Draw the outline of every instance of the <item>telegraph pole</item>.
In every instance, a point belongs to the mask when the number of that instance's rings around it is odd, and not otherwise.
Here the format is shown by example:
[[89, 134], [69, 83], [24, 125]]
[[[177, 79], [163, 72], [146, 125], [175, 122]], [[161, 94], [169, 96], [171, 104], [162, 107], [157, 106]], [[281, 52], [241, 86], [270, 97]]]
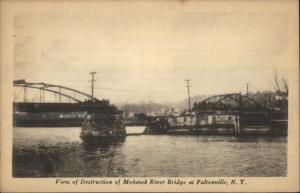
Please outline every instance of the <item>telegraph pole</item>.
[[184, 81], [188, 82], [187, 83], [188, 97], [188, 110], [190, 111], [191, 110], [190, 107], [190, 86], [189, 82], [192, 80], [188, 79]]
[[61, 102], [61, 87], [59, 85], [59, 102]]
[[24, 90], [24, 101], [26, 104], [27, 100], [27, 87], [25, 83]]
[[98, 72], [90, 72], [89, 75], [90, 73], [92, 77], [90, 83], [91, 81], [91, 95], [94, 99], [94, 82], [97, 80], [94, 79], [94, 75]]
[[42, 89], [39, 89], [40, 93], [40, 104], [42, 101]]
[[248, 97], [249, 91], [249, 85], [251, 84], [247, 83], [246, 84], [247, 97]]

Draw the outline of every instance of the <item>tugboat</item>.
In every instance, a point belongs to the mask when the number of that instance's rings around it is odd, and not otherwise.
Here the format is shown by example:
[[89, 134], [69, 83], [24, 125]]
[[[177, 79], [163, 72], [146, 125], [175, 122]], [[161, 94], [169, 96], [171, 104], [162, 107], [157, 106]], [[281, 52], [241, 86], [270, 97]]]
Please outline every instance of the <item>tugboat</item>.
[[126, 138], [126, 132], [123, 118], [122, 111], [117, 110], [115, 106], [109, 104], [108, 100], [104, 107], [95, 109], [91, 108], [86, 114], [85, 118], [82, 124], [80, 136], [83, 141], [88, 142], [100, 142], [121, 141]]

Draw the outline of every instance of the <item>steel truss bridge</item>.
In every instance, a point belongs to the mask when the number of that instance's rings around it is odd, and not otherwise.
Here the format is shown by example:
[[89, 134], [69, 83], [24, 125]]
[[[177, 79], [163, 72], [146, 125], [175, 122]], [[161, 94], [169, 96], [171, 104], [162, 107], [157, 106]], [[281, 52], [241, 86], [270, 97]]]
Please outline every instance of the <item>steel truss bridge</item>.
[[[39, 112], [79, 112], [96, 109], [105, 111], [117, 110], [114, 106], [110, 105], [108, 100], [101, 100], [93, 96], [78, 90], [64, 86], [60, 85], [50, 84], [42, 82], [33, 83], [31, 82], [27, 82], [23, 79], [24, 80], [17, 80], [13, 81], [13, 86], [16, 88], [21, 88], [18, 94], [22, 91], [23, 97], [23, 101], [17, 101], [18, 96], [14, 96], [14, 101], [13, 105], [14, 109], [14, 112], [30, 112], [34, 113]], [[39, 99], [38, 101], [30, 99], [29, 89], [39, 91]], [[49, 93], [55, 96], [55, 101], [47, 102], [45, 99], [45, 93]], [[67, 98], [68, 102], [65, 102]]]
[[246, 95], [242, 95], [241, 93], [234, 93], [230, 94], [225, 94], [217, 95], [209, 97], [202, 101], [194, 104], [194, 109], [192, 110], [201, 111], [266, 111], [270, 110], [266, 107], [260, 104]]
[[[19, 88], [19, 94], [23, 92], [23, 101], [17, 101], [14, 99], [13, 105], [14, 117], [14, 125], [27, 126], [80, 126], [82, 123], [84, 114], [87, 112], [96, 112], [109, 113], [114, 112], [123, 113], [114, 106], [109, 104], [109, 100], [101, 100], [79, 90], [60, 85], [50, 84], [42, 82], [34, 83], [23, 80], [16, 80], [12, 83], [15, 88]], [[214, 112], [219, 113], [219, 111], [224, 112], [236, 113], [246, 115], [243, 122], [247, 123], [247, 121], [252, 124], [254, 120], [258, 122], [264, 123], [271, 119], [282, 119], [282, 117], [287, 118], [287, 113], [283, 112], [278, 113], [271, 110], [251, 99], [246, 95], [241, 95], [240, 93], [234, 94], [226, 94], [211, 96], [200, 102], [194, 104], [193, 110], [200, 114]], [[39, 101], [34, 101], [30, 98], [29, 89], [35, 92], [38, 91], [39, 97]], [[51, 102], [45, 100], [45, 93], [49, 93], [56, 96], [57, 101]], [[62, 98], [65, 98], [69, 100], [68, 102], [63, 102]]]
[[[59, 97], [59, 101], [61, 102], [62, 101], [62, 97], [64, 97], [74, 102], [79, 102], [77, 103], [85, 102], [82, 100], [101, 101], [95, 97], [80, 91], [79, 90], [60, 85], [50, 84], [42, 82], [35, 83], [27, 82], [23, 79], [24, 80], [17, 80], [13, 81], [13, 86], [15, 87], [19, 87], [23, 88], [23, 92], [24, 100], [23, 102], [28, 102], [27, 89], [36, 89], [40, 91], [40, 102], [42, 102], [45, 96], [45, 92], [53, 93], [54, 95]], [[69, 93], [67, 92], [73, 92], [73, 96]]]
[[[23, 95], [23, 102], [18, 102], [14, 101], [14, 107], [17, 107], [16, 110], [33, 112], [57, 112], [61, 111], [66, 112], [70, 112], [79, 111], [96, 106], [104, 106], [109, 105], [108, 100], [101, 100], [95, 97], [83, 92], [76, 89], [70, 88], [65, 86], [52, 84], [41, 82], [31, 83], [33, 82], [26, 82], [25, 79], [20, 80], [15, 80], [12, 86], [21, 88]], [[193, 110], [200, 112], [201, 111], [212, 111], [216, 110], [223, 111], [268, 111], [269, 109], [262, 105], [251, 99], [247, 95], [243, 95], [239, 93], [234, 93], [232, 94], [225, 94], [217, 95], [209, 97], [202, 101], [194, 104]], [[34, 89], [39, 91], [39, 102], [28, 101], [28, 89]], [[45, 96], [45, 92], [51, 93], [55, 95], [56, 100], [58, 97], [58, 101], [52, 102], [47, 102], [44, 100]], [[69, 100], [69, 102], [62, 102], [62, 98], [65, 98]]]

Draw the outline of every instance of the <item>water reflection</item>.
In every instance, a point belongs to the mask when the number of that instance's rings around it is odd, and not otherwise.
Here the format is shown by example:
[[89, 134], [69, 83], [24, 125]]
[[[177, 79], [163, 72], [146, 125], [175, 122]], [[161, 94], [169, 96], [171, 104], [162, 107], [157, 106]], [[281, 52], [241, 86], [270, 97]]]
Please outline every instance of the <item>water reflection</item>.
[[113, 177], [122, 176], [137, 177], [170, 176], [174, 177], [185, 176], [276, 176], [285, 176], [287, 165], [287, 148], [286, 137], [254, 137], [214, 136], [183, 136], [153, 135], [129, 136], [123, 141], [98, 142], [92, 141], [87, 142], [83, 141], [79, 138], [80, 128], [58, 128], [54, 129], [44, 128], [37, 129], [17, 128], [14, 132], [13, 161], [13, 177]]
[[124, 169], [123, 162], [124, 162], [122, 152], [122, 146], [125, 141], [115, 141], [97, 142], [99, 143], [93, 142], [84, 142], [80, 144], [80, 148], [81, 152], [79, 158], [84, 168], [80, 171], [82, 171], [81, 176], [116, 176], [123, 175], [125, 171]]
[[96, 144], [84, 143], [80, 144], [76, 143], [44, 146], [44, 145], [21, 147], [14, 147], [13, 154], [14, 176], [17, 177], [27, 176], [36, 177], [46, 177], [63, 176], [67, 177], [84, 176], [116, 176], [123, 175], [125, 171], [123, 165], [123, 157], [121, 153], [122, 142], [117, 142], [112, 144]]
[[107, 141], [100, 140], [102, 141], [96, 140], [86, 140], [82, 141], [81, 146], [82, 144], [82, 148], [89, 151], [90, 150], [94, 151], [95, 150], [100, 149], [98, 148], [103, 149], [108, 148], [114, 146], [119, 146], [123, 144], [126, 140], [127, 139], [120, 139], [116, 140], [105, 140]]

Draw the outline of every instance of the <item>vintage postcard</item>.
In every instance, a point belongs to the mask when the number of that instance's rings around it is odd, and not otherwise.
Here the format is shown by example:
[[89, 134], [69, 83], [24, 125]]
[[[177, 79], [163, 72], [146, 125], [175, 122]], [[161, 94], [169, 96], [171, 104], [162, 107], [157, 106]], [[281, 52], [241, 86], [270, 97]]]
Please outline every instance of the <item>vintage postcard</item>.
[[1, 112], [1, 192], [299, 192], [299, 2], [295, 0], [265, 0], [257, 1], [245, 0], [112, 1], [91, 1], [77, 0], [69, 1], [1, 0]]

